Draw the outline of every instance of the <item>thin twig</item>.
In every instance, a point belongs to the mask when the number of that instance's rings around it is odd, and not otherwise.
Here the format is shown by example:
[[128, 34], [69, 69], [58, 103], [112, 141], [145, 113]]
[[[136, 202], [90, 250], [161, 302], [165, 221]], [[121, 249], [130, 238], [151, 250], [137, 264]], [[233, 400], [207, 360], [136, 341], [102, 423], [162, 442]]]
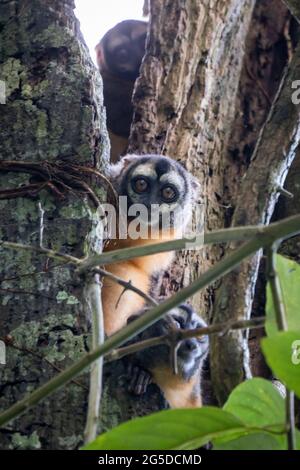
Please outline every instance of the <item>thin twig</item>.
[[107, 339], [104, 343], [94, 350], [88, 353], [70, 367], [24, 398], [0, 414], [0, 426], [4, 425], [44, 399], [63, 386], [75, 377], [96, 360], [110, 352], [143, 331], [166, 313], [180, 304], [200, 290], [219, 279], [238, 265], [247, 257], [254, 254], [257, 250], [272, 244], [278, 239], [282, 239], [296, 234], [300, 232], [300, 216], [290, 218], [268, 227], [265, 227], [260, 235], [249, 241], [239, 248], [224, 258], [197, 279], [190, 285], [183, 289], [172, 297], [163, 302], [136, 319]]
[[124, 287], [124, 293], [126, 290], [130, 290], [134, 292], [145, 300], [151, 305], [154, 306], [158, 305], [158, 302], [149, 295], [133, 285], [130, 281], [126, 281], [119, 277], [103, 269], [99, 268], [93, 270], [93, 272], [105, 277], [117, 283], [123, 287]]
[[148, 256], [154, 254], [170, 251], [177, 251], [185, 249], [193, 244], [193, 247], [199, 247], [204, 245], [222, 243], [233, 241], [247, 241], [256, 238], [260, 247], [265, 247], [277, 239], [295, 236], [300, 232], [300, 214], [266, 226], [253, 226], [239, 227], [219, 230], [204, 234], [204, 239], [200, 243], [197, 235], [193, 239], [187, 238], [177, 239], [165, 242], [143, 246], [114, 250], [97, 255], [93, 255], [83, 259], [78, 258], [51, 250], [34, 246], [11, 242], [0, 241], [0, 247], [10, 248], [10, 249], [31, 251], [46, 255], [48, 257], [69, 263], [77, 266], [77, 270], [79, 274], [86, 272], [101, 265], [112, 264], [142, 256]]
[[[84, 440], [86, 444], [94, 440], [97, 436], [98, 425], [100, 406], [102, 391], [102, 381], [103, 359], [101, 356], [91, 364], [89, 396], [88, 401], [88, 408], [86, 424], [84, 434]], [[87, 279], [87, 288], [84, 297], [88, 305], [89, 313], [92, 319], [92, 351], [104, 344], [104, 327], [102, 306], [101, 299], [101, 285], [98, 274], [94, 274], [91, 280]]]
[[281, 186], [280, 185], [277, 189], [280, 194], [285, 197], [289, 199], [293, 199], [294, 197], [294, 195], [290, 192]]
[[[115, 201], [115, 207], [118, 207], [118, 195], [111, 182], [108, 178], [96, 169], [94, 168], [77, 165], [76, 166], [76, 170], [82, 171], [84, 173], [91, 175], [93, 175], [102, 180], [109, 191], [112, 194]], [[74, 166], [70, 165], [68, 165], [72, 168]]]
[[[37, 352], [29, 348], [18, 345], [11, 336], [8, 336], [4, 337], [0, 337], [0, 340], [4, 342], [6, 346], [21, 352], [29, 354], [38, 359], [41, 361], [43, 361], [53, 368], [54, 370], [58, 372], [62, 372], [62, 369], [58, 366], [53, 363], [48, 359]], [[75, 384], [84, 389], [84, 390], [88, 390], [86, 386], [76, 379], [72, 379], [70, 382]]]
[[[267, 246], [278, 238], [283, 238], [295, 235], [300, 232], [300, 214], [274, 223], [267, 226], [259, 226], [239, 227], [214, 231], [210, 233], [205, 234], [200, 241], [197, 235], [193, 239], [187, 238], [177, 239], [165, 242], [143, 246], [113, 250], [97, 255], [90, 256], [78, 264], [77, 270], [79, 274], [86, 272], [93, 268], [98, 266], [116, 263], [138, 257], [170, 251], [184, 250], [188, 247], [198, 247], [209, 244], [222, 243], [233, 241], [241, 241], [255, 238], [261, 240], [260, 247]], [[289, 233], [289, 227], [293, 229]]]
[[0, 287], [0, 291], [1, 293], [14, 294], [29, 295], [31, 296], [40, 297], [44, 298], [48, 300], [55, 301], [57, 302], [57, 299], [53, 297], [49, 296], [46, 295], [38, 291], [34, 292], [35, 291], [27, 291], [19, 289], [1, 288]]
[[31, 245], [26, 245], [18, 243], [5, 241], [0, 241], [0, 247], [8, 248], [10, 249], [23, 251], [29, 251], [45, 255], [50, 258], [62, 261], [75, 265], [79, 265], [83, 261], [78, 258], [49, 249]]
[[43, 242], [44, 226], [44, 216], [45, 212], [42, 206], [41, 202], [39, 202], [38, 205], [39, 215], [40, 219], [39, 236], [39, 244], [40, 248], [43, 248]]
[[[267, 251], [267, 275], [272, 295], [275, 314], [278, 329], [281, 331], [287, 331], [288, 327], [285, 306], [279, 277], [276, 268], [276, 256], [278, 247], [278, 243], [274, 243]], [[296, 450], [296, 430], [295, 421], [294, 398], [294, 393], [287, 389], [286, 392], [286, 418], [287, 432], [288, 450]]]
[[272, 295], [277, 326], [280, 331], [287, 331], [288, 327], [287, 322], [284, 301], [279, 277], [276, 270], [276, 258], [277, 249], [274, 245], [267, 250], [267, 277], [269, 282]]
[[41, 275], [45, 275], [52, 271], [56, 269], [61, 269], [59, 268], [65, 267], [66, 263], [67, 262], [63, 263], [51, 266], [51, 267], [46, 270], [40, 271], [36, 271], [24, 273], [19, 274], [15, 276], [4, 278], [0, 278], [0, 284], [3, 282], [13, 281], [16, 280], [21, 279], [25, 277], [32, 277]]
[[175, 330], [165, 335], [151, 338], [123, 347], [112, 351], [110, 354], [105, 356], [105, 362], [111, 362], [122, 358], [128, 355], [133, 354], [142, 350], [162, 344], [178, 344], [179, 342], [189, 338], [198, 337], [215, 334], [226, 333], [229, 331], [235, 330], [254, 329], [263, 327], [265, 323], [265, 317], [259, 317], [249, 320], [243, 320], [232, 322], [226, 322], [196, 329], [184, 330]]
[[76, 194], [81, 193], [88, 195], [93, 202], [95, 207], [99, 207], [101, 203], [94, 191], [82, 178], [83, 174], [94, 176], [102, 181], [108, 190], [114, 197], [116, 208], [118, 204], [118, 197], [110, 181], [101, 173], [95, 168], [72, 164], [63, 161], [56, 163], [45, 161], [41, 163], [33, 162], [7, 161], [0, 161], [0, 171], [7, 172], [9, 171], [14, 172], [31, 174], [39, 177], [42, 181], [35, 183], [26, 185], [19, 188], [0, 190], [0, 199], [8, 199], [27, 196], [31, 197], [36, 195], [43, 189], [49, 189], [54, 195], [60, 199], [64, 198], [66, 193]]
[[246, 70], [249, 76], [252, 80], [258, 87], [262, 92], [266, 99], [270, 107], [272, 105], [272, 101], [269, 95], [269, 94], [263, 85], [259, 77], [253, 73], [247, 62], [246, 65]]

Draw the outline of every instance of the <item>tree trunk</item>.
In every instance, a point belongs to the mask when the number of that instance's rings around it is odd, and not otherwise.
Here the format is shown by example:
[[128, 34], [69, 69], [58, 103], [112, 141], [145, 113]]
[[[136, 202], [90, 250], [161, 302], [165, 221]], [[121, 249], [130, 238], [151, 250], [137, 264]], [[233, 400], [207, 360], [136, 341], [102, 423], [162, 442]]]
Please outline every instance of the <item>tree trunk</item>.
[[[69, 192], [63, 183], [50, 175], [55, 164], [77, 164], [97, 168], [107, 162], [109, 146], [105, 128], [100, 77], [90, 59], [73, 12], [74, 0], [54, 1], [38, 0], [17, 2], [0, 0], [0, 79], [6, 83], [6, 104], [1, 104], [0, 139], [1, 161], [40, 164], [51, 180], [46, 189], [40, 189], [41, 179], [26, 172], [8, 171], [0, 171], [1, 189], [16, 190], [23, 188], [27, 196], [14, 197], [10, 190], [0, 203], [0, 225], [1, 239], [48, 248], [81, 257], [88, 252], [101, 250], [101, 228], [95, 207], [83, 192], [73, 187]], [[0, 406], [3, 410], [45, 382], [86, 352], [89, 342], [90, 314], [84, 290], [89, 282], [75, 277], [70, 266], [29, 251], [12, 251], [0, 247], [1, 260], [0, 269], [0, 335], [7, 343], [7, 365], [0, 365], [1, 389]], [[3, 428], [0, 433], [0, 448], [5, 449], [73, 449], [81, 443], [86, 419], [88, 388], [88, 375], [84, 374], [75, 381]], [[99, 199], [104, 198], [105, 192], [100, 187], [96, 192]]]
[[[205, 205], [205, 230], [211, 230], [228, 226], [232, 224], [268, 222], [273, 211], [277, 192], [273, 184], [268, 183], [269, 163], [264, 165], [262, 148], [257, 168], [253, 164], [241, 198], [240, 194], [244, 184], [243, 177], [247, 171], [260, 133], [282, 79], [284, 69], [291, 57], [294, 41], [290, 14], [281, 0], [213, 2], [188, 1], [164, 2], [153, 0], [150, 7], [151, 18], [147, 49], [134, 95], [135, 114], [131, 133], [129, 150], [141, 153], [160, 153], [167, 154], [181, 161], [195, 174], [202, 186], [201, 202]], [[217, 322], [227, 319], [250, 317], [257, 276], [258, 260], [257, 256], [243, 269], [250, 269], [246, 277], [242, 269], [228, 276], [223, 288], [221, 282], [192, 298], [193, 306], [210, 320]], [[213, 337], [211, 353], [214, 375], [214, 391], [222, 404], [232, 388], [251, 374], [248, 344], [243, 335], [237, 333], [230, 338]], [[230, 247], [204, 247], [200, 252], [181, 252], [171, 272], [165, 273], [160, 292], [162, 298], [170, 295], [191, 282], [229, 251]], [[263, 209], [237, 222], [238, 215], [250, 202], [245, 196], [246, 189], [255, 183], [257, 169], [261, 170], [261, 178], [257, 187], [258, 192], [269, 188], [260, 202], [265, 205], [266, 217]], [[282, 146], [278, 148], [273, 164], [278, 184], [283, 182], [294, 153], [280, 160]], [[293, 130], [293, 120], [287, 120], [287, 147]], [[235, 283], [242, 283], [237, 297], [234, 291]], [[298, 111], [284, 103], [295, 118]], [[279, 133], [274, 139], [274, 148], [280, 140]]]
[[[205, 230], [213, 230], [234, 224], [268, 222], [276, 200], [277, 189], [268, 180], [268, 162], [275, 163], [277, 182], [283, 183], [293, 152], [278, 152], [276, 162], [263, 139], [261, 148], [267, 151], [267, 165], [261, 150], [255, 154], [260, 157], [251, 162], [251, 157], [294, 45], [290, 30], [290, 15], [281, 0], [153, 0], [150, 4], [150, 22], [146, 53], [134, 94], [135, 112], [129, 146], [130, 152], [167, 154], [181, 161], [198, 179], [202, 188], [200, 199], [205, 211]], [[0, 0], [0, 38], [2, 43], [0, 79], [6, 82], [7, 104], [2, 106], [0, 151], [2, 159], [23, 162], [47, 162], [46, 172], [57, 161], [99, 167], [101, 152], [103, 165], [107, 164], [108, 145], [103, 123], [102, 94], [97, 74], [90, 62], [72, 11], [73, 0], [55, 1], [9, 2]], [[1, 249], [1, 301], [0, 305], [1, 337], [7, 342], [7, 365], [1, 368], [1, 410], [56, 373], [55, 368], [63, 368], [88, 349], [90, 319], [85, 300], [89, 280], [76, 279], [71, 268], [27, 251], [10, 251]], [[0, 207], [1, 239], [39, 245], [79, 256], [89, 251], [101, 249], [101, 234], [96, 229], [99, 221], [92, 205], [76, 191], [69, 192], [57, 181], [46, 190], [35, 191], [41, 180], [11, 171], [0, 176], [9, 199], [2, 199]], [[1, 448], [76, 448], [81, 442], [85, 423], [88, 377], [84, 375], [1, 431]], [[193, 306], [210, 321], [249, 316], [251, 309], [257, 275], [258, 257], [222, 281], [192, 298]], [[105, 366], [105, 380], [100, 421], [102, 431], [128, 419], [164, 408], [167, 404], [153, 384], [144, 397], [133, 397], [126, 393], [126, 371], [124, 361]], [[232, 387], [241, 381], [249, 368], [248, 347], [244, 337], [233, 335], [212, 340], [211, 357], [216, 395], [222, 403]], [[213, 246], [194, 252], [180, 253], [170, 273], [166, 273], [161, 288], [161, 297], [168, 296], [188, 284], [230, 251], [233, 246]], [[251, 182], [256, 187], [249, 217], [245, 213], [245, 191], [252, 192]], [[297, 130], [294, 121], [297, 110], [291, 109], [292, 120], [287, 119], [285, 142], [289, 148], [289, 131]], [[261, 171], [259, 184], [255, 185], [258, 167]], [[280, 136], [273, 133], [275, 150]], [[31, 197], [16, 198], [20, 191]], [[298, 143], [296, 131], [293, 142], [294, 146]], [[235, 294], [235, 285], [242, 286]]]
[[[283, 79], [270, 111], [268, 118], [260, 133], [247, 171], [242, 181], [242, 185], [234, 202], [234, 212], [231, 222], [231, 226], [258, 224], [269, 224], [278, 198], [299, 143], [299, 117], [300, 107], [292, 103], [291, 96], [292, 85], [299, 75], [300, 59], [300, 51], [298, 46], [291, 60], [289, 68]], [[251, 260], [242, 263], [239, 267], [223, 279], [216, 293], [216, 299], [214, 305], [214, 322], [249, 318], [252, 308], [259, 265], [262, 253], [258, 252]], [[212, 338], [212, 362], [211, 366], [215, 388], [219, 401], [223, 403], [233, 388], [244, 379], [251, 376], [251, 371], [249, 367], [249, 354], [247, 336], [239, 332], [222, 338]], [[281, 59], [272, 54], [275, 76], [280, 76], [284, 62], [284, 56], [288, 60], [289, 45], [292, 54], [292, 41], [289, 33], [290, 19], [285, 24], [278, 20], [278, 16], [271, 16], [267, 17], [274, 28], [269, 30], [270, 38], [274, 38], [274, 30], [280, 38], [280, 31], [283, 39], [278, 43], [284, 46]], [[272, 97], [272, 90], [264, 89], [265, 93]], [[236, 245], [232, 244], [226, 248], [230, 252]], [[284, 7], [279, 3], [276, 7], [277, 12]], [[284, 18], [284, 10], [279, 18]]]
[[[134, 94], [135, 112], [128, 151], [142, 153], [158, 153], [167, 154], [181, 161], [199, 180], [202, 188], [201, 201], [205, 206], [205, 230], [213, 230], [230, 224], [243, 176], [247, 169], [260, 130], [267, 116], [268, 110], [279, 85], [288, 56], [284, 35], [289, 16], [286, 9], [279, 0], [273, 0], [271, 9], [268, 1], [227, 1], [203, 2], [199, 0], [165, 2], [155, 0], [151, 2], [150, 28], [146, 53]], [[224, 255], [224, 247], [208, 247], [196, 252], [181, 252], [171, 272], [165, 273], [160, 292], [162, 298], [170, 295], [191, 282]], [[114, 397], [114, 403], [123, 403], [115, 424], [131, 416], [157, 409], [157, 398], [152, 402], [154, 388], [147, 395], [142, 406], [135, 406], [138, 402], [129, 396], [113, 392], [118, 377], [110, 374], [110, 385], [105, 396]], [[211, 319], [214, 300], [214, 286], [192, 298], [193, 306], [203, 315]], [[239, 363], [239, 375], [237, 383], [243, 378], [243, 366]], [[220, 354], [225, 350], [226, 360], [230, 360], [228, 351], [222, 346]], [[237, 354], [236, 343], [230, 353]], [[266, 16], [268, 25], [262, 29]], [[212, 398], [205, 396], [204, 401], [209, 402]], [[104, 429], [110, 426], [105, 422]]]

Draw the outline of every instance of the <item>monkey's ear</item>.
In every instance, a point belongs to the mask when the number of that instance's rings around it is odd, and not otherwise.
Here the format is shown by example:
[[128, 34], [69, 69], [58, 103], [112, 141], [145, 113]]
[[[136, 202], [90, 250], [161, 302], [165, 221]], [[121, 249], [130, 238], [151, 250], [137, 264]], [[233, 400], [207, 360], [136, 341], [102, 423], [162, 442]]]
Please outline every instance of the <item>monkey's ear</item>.
[[101, 43], [100, 41], [96, 46], [95, 48], [96, 54], [96, 58], [99, 69], [103, 71], [106, 67], [105, 64], [105, 60], [103, 50]]
[[110, 165], [108, 169], [108, 177], [113, 178], [111, 179], [117, 180], [130, 164], [134, 161], [140, 158], [140, 156], [133, 154], [129, 154], [124, 156], [115, 164]]
[[127, 168], [130, 164], [141, 157], [140, 155], [132, 154], [128, 154], [124, 156], [123, 156], [120, 161], [121, 162], [123, 163], [123, 168]]

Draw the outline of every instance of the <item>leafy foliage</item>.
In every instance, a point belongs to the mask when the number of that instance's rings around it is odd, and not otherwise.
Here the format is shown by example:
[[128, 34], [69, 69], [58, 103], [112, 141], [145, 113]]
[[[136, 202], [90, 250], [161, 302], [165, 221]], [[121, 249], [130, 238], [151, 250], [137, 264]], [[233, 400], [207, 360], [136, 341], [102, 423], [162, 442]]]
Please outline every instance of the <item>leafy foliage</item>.
[[284, 401], [272, 384], [262, 379], [252, 379], [242, 384], [234, 390], [225, 406], [224, 410], [212, 407], [205, 407], [197, 409], [177, 410], [168, 410], [127, 422], [100, 436], [92, 443], [83, 449], [87, 450], [150, 450], [195, 449], [212, 440], [216, 449], [233, 448], [256, 448], [258, 439], [260, 439], [260, 449], [286, 449]]
[[[224, 406], [224, 409], [243, 421], [245, 425], [275, 430], [277, 426], [279, 432], [283, 429], [285, 420], [285, 403], [283, 398], [272, 383], [264, 379], [258, 378], [254, 378], [239, 385], [231, 394], [228, 400]], [[233, 441], [227, 442], [223, 439], [216, 440], [214, 448], [219, 449], [231, 449], [234, 447], [238, 449], [257, 449], [258, 442], [260, 449], [286, 449], [286, 435], [272, 435], [265, 433], [257, 433], [250, 436], [246, 436]]]
[[[211, 441], [214, 449], [253, 450], [283, 450], [287, 448], [287, 442], [285, 422], [285, 400], [271, 382], [261, 378], [254, 378], [239, 385], [231, 394], [223, 408], [205, 407], [198, 409], [167, 410], [127, 422], [99, 436], [96, 440], [85, 447], [86, 450], [150, 450], [195, 449]], [[289, 332], [278, 332], [270, 286], [267, 287], [266, 328], [269, 337], [262, 340], [262, 348], [267, 361], [273, 372], [285, 385], [300, 397], [300, 316], [298, 310], [300, 303], [300, 266], [290, 260], [277, 255], [277, 268], [282, 290], [289, 328]], [[300, 432], [296, 429], [297, 447], [300, 450]]]
[[[289, 330], [300, 330], [300, 315], [299, 311], [300, 301], [300, 265], [297, 263], [280, 255], [276, 255], [276, 269], [280, 282], [283, 296], [286, 315]], [[271, 336], [279, 331], [277, 327], [273, 300], [269, 283], [267, 289], [267, 296], [266, 315], [267, 313], [266, 327], [267, 335]]]
[[197, 409], [166, 410], [142, 418], [138, 418], [124, 423], [108, 432], [101, 435], [92, 443], [84, 448], [86, 450], [151, 450], [194, 449], [221, 435], [234, 437], [245, 432], [244, 424], [240, 420], [229, 413], [220, 409], [212, 407], [205, 407]]
[[262, 348], [268, 364], [274, 373], [288, 388], [296, 393], [299, 398], [300, 396], [300, 330], [297, 332], [280, 332], [270, 338], [264, 338], [262, 342]]

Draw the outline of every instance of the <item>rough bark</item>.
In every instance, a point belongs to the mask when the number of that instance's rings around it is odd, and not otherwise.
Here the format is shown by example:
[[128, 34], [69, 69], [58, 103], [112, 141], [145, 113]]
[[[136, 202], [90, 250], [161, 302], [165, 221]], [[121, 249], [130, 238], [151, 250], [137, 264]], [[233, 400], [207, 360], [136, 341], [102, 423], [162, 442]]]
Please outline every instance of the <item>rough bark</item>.
[[[246, 3], [239, 2], [239, 9], [231, 10], [227, 1], [230, 13], [239, 11], [245, 23], [227, 21], [224, 34], [220, 33], [221, 45], [214, 36], [214, 47], [206, 47], [209, 52], [204, 65], [200, 63], [197, 75], [205, 94], [196, 96], [201, 99], [200, 110], [205, 106], [205, 120], [200, 118], [201, 130], [197, 135], [197, 114], [192, 123], [193, 132], [176, 147], [176, 125], [183, 112], [177, 113], [179, 96], [171, 92], [163, 94], [161, 88], [169, 89], [170, 74], [161, 72], [157, 83], [153, 78], [157, 77], [157, 70], [164, 70], [164, 65], [154, 63], [153, 56], [158, 56], [154, 48], [147, 63], [147, 55], [141, 77], [144, 87], [138, 85], [136, 91], [136, 120], [140, 122], [133, 128], [132, 137], [136, 142], [135, 127], [140, 138], [137, 143], [146, 151], [163, 151], [183, 160], [193, 170], [203, 186], [206, 205], [206, 229], [229, 225], [235, 208], [242, 201], [247, 206], [249, 199], [240, 197], [242, 178], [248, 168], [258, 136], [279, 85], [284, 67], [290, 57], [293, 39], [289, 34], [290, 18], [284, 5], [279, 0], [271, 2], [257, 2], [249, 29], [250, 10], [245, 14]], [[214, 339], [212, 351], [213, 365], [218, 361], [219, 367], [213, 367], [218, 378], [214, 385], [224, 390], [216, 390], [221, 402], [231, 389], [244, 378], [246, 367], [250, 376], [247, 344], [241, 338], [227, 347], [226, 339], [221, 345]], [[161, 294], [168, 295], [182, 287], [222, 256], [222, 250], [213, 247], [198, 254], [183, 254], [171, 274], [167, 274], [163, 283]], [[250, 314], [257, 272], [257, 265], [248, 278], [249, 284], [240, 291], [238, 310]], [[223, 302], [220, 310], [220, 296], [215, 308], [214, 321], [222, 320], [223, 314], [230, 318], [234, 311], [226, 299], [231, 299], [232, 304], [237, 297], [233, 282], [225, 297], [221, 295]], [[210, 307], [214, 302], [213, 290], [193, 298], [194, 306], [210, 317]], [[274, 207], [274, 200], [269, 193], [269, 217]], [[192, 147], [194, 135], [200, 144], [197, 151]], [[278, 180], [286, 173], [278, 164]], [[236, 49], [244, 43], [245, 57]], [[240, 24], [240, 31], [229, 27], [233, 25]], [[248, 223], [256, 223], [255, 217], [249, 217]], [[176, 44], [176, 37], [172, 37], [169, 44]], [[200, 108], [188, 106], [189, 112]], [[233, 358], [237, 367], [231, 368]], [[174, 113], [167, 114], [170, 109], [175, 109]], [[224, 9], [222, 19], [227, 18]], [[254, 182], [256, 176], [254, 170], [252, 177]], [[266, 181], [260, 181], [262, 189]], [[219, 361], [222, 356], [222, 372]], [[181, 76], [179, 67], [176, 77]], [[266, 176], [267, 165], [262, 173]], [[206, 33], [204, 41], [211, 36]], [[186, 124], [188, 136], [190, 128]], [[165, 50], [163, 57], [168, 57]], [[182, 128], [178, 134], [182, 136]], [[218, 24], [215, 17], [214, 25]], [[239, 278], [243, 278], [242, 271]]]
[[[291, 85], [300, 72], [299, 51], [292, 63], [293, 69], [287, 78], [282, 95], [275, 105], [274, 114], [266, 126], [260, 143], [245, 177], [243, 183], [233, 218], [232, 225], [269, 224], [279, 194], [278, 189], [283, 186], [288, 170], [295, 156], [295, 150], [299, 144], [300, 136], [299, 117], [300, 107], [292, 104], [290, 95]], [[214, 308], [214, 321], [249, 318], [251, 311], [261, 252], [260, 252], [248, 262], [244, 262], [240, 267], [226, 277], [218, 291]], [[246, 339], [240, 334], [230, 333], [224, 339], [213, 340], [212, 345], [214, 351], [212, 355], [213, 359], [211, 366], [218, 396], [221, 403], [225, 400], [232, 389], [248, 375], [249, 378], [247, 350]], [[232, 244], [230, 249], [234, 249], [237, 245]]]
[[[130, 151], [141, 153], [157, 152], [167, 154], [183, 162], [197, 177], [202, 185], [201, 202], [205, 204], [206, 231], [230, 225], [234, 208], [239, 205], [242, 178], [248, 167], [254, 146], [281, 77], [282, 70], [288, 58], [287, 42], [284, 37], [288, 15], [280, 0], [258, 1], [252, 17], [255, 0], [152, 0], [151, 5], [151, 21], [147, 50], [134, 98], [135, 114], [130, 141]], [[0, 123], [2, 140], [0, 148], [3, 158], [33, 161], [64, 159], [97, 166], [101, 150], [107, 148], [101, 118], [100, 89], [93, 91], [94, 69], [90, 64], [71, 10], [72, 0], [50, 2], [34, 0], [19, 7], [13, 2], [0, 2], [2, 61], [0, 79], [7, 80], [8, 100]], [[74, 281], [71, 271], [63, 266], [54, 270], [53, 263], [24, 253], [10, 253], [1, 251], [6, 278], [16, 277], [18, 266], [22, 264], [25, 274], [36, 270], [39, 274], [5, 282], [1, 276], [1, 332], [9, 334], [24, 348], [36, 349], [57, 366], [63, 367], [87, 348], [88, 323], [82, 299], [83, 285]], [[83, 243], [90, 232], [100, 242], [93, 225], [94, 215], [86, 202], [72, 195], [60, 203], [43, 191], [36, 199], [19, 199], [1, 202], [1, 237], [29, 243], [39, 243], [40, 202], [45, 213], [44, 245], [79, 255], [83, 253]], [[74, 448], [80, 442], [85, 422], [87, 390], [73, 383], [2, 431], [3, 448]], [[154, 385], [144, 398], [126, 395], [126, 374], [124, 362], [105, 367], [105, 385], [102, 402], [101, 429], [106, 430], [125, 420], [165, 407], [165, 402]], [[3, 381], [1, 404], [3, 408], [54, 373], [52, 366], [28, 353], [9, 349], [9, 367], [0, 369]], [[166, 275], [161, 290], [162, 296], [169, 295], [190, 282], [219, 259], [225, 251], [225, 247], [210, 247], [195, 253], [184, 253], [178, 258], [171, 275]], [[214, 289], [195, 296], [192, 303], [205, 316], [211, 318]], [[237, 354], [239, 376], [234, 375], [230, 383], [242, 380], [247, 348], [240, 353], [240, 345], [245, 343], [240, 340], [231, 342], [230, 354]], [[27, 177], [5, 174], [5, 187], [13, 187], [27, 181]], [[215, 358], [225, 353], [226, 365], [230, 359], [227, 346], [221, 339]], [[250, 306], [248, 289], [239, 304], [248, 310]], [[228, 302], [225, 309], [219, 309], [215, 315], [215, 322], [221, 314], [233, 313]], [[229, 389], [227, 380], [232, 371], [224, 367], [225, 395]], [[262, 40], [257, 48], [249, 48], [249, 28], [251, 41]], [[253, 26], [260, 17], [262, 22], [254, 35]], [[224, 389], [217, 384], [220, 400], [224, 398]], [[244, 279], [243, 269], [234, 281]], [[250, 49], [258, 56], [249, 60]], [[87, 377], [80, 377], [81, 381], [87, 386]], [[252, 63], [258, 64], [253, 76]], [[265, 36], [261, 32], [267, 20]], [[271, 214], [271, 208], [262, 210]]]
[[[100, 156], [105, 164], [109, 149], [104, 120], [101, 80], [90, 59], [73, 12], [74, 0], [54, 1], [38, 0], [17, 2], [2, 0], [0, 4], [0, 79], [6, 82], [6, 104], [1, 105], [0, 148], [1, 160], [14, 160], [39, 163], [48, 161], [49, 165], [59, 162], [76, 163], [100, 168]], [[75, 278], [72, 269], [30, 252], [12, 251], [0, 249], [1, 258], [0, 271], [0, 337], [6, 337], [19, 350], [7, 345], [7, 364], [0, 367], [1, 385], [0, 410], [4, 409], [34, 389], [78, 358], [87, 350], [89, 342], [90, 314], [83, 295], [86, 283]], [[78, 256], [92, 250], [101, 250], [101, 229], [95, 209], [86, 197], [75, 192], [65, 193], [62, 199], [44, 189], [31, 197], [5, 200], [0, 201], [0, 239], [35, 245], [41, 242], [41, 219], [43, 223], [43, 246]], [[0, 430], [0, 448], [5, 449], [69, 449], [77, 447], [81, 441], [85, 424], [88, 387], [88, 377], [85, 373], [78, 380], [81, 384], [72, 383]], [[33, 181], [29, 175], [11, 172], [0, 172], [1, 188], [16, 188]], [[105, 196], [104, 191], [100, 188], [96, 192], [101, 199]]]
[[[224, 226], [224, 207], [221, 202], [223, 187], [223, 169], [222, 156], [226, 154], [227, 145], [235, 114], [235, 97], [237, 93], [243, 59], [243, 49], [255, 1], [223, 1], [205, 2], [192, 0], [188, 2], [166, 2], [153, 1], [151, 7], [151, 26], [149, 38], [149, 49], [146, 54], [134, 95], [135, 115], [132, 129], [130, 150], [139, 149], [142, 153], [153, 152], [168, 154], [184, 163], [189, 170], [197, 177], [201, 185], [201, 195], [200, 202], [205, 205], [205, 229], [212, 230]], [[162, 286], [162, 295], [166, 296], [186, 285], [220, 258], [221, 248], [213, 248], [195, 253], [184, 253], [179, 257], [171, 275], [167, 274]], [[193, 300], [194, 306], [205, 315], [209, 312], [210, 298], [207, 292], [198, 294]]]
[[[257, 224], [268, 224], [273, 213], [275, 205], [279, 195], [279, 188], [283, 186], [290, 166], [295, 156], [295, 151], [299, 143], [299, 106], [292, 103], [291, 95], [292, 85], [299, 74], [299, 50], [297, 50], [290, 65], [290, 69], [259, 140], [248, 170], [243, 180], [239, 195], [237, 199], [232, 225]], [[214, 308], [214, 322], [235, 318], [248, 318], [251, 312], [261, 253], [259, 253], [248, 262], [243, 263], [240, 267], [225, 278], [217, 292]], [[212, 368], [215, 390], [221, 403], [227, 398], [229, 392], [243, 379], [250, 376], [247, 338], [240, 334], [229, 334], [224, 338], [212, 339]], [[228, 249], [234, 249], [234, 243]]]
[[[224, 159], [227, 154], [228, 138], [231, 132], [236, 112], [235, 97], [237, 93], [243, 61], [243, 48], [251, 19], [254, 1], [212, 1], [188, 0], [167, 1], [155, 0], [151, 2], [150, 28], [146, 53], [134, 94], [135, 115], [131, 132], [129, 151], [141, 153], [158, 153], [167, 154], [179, 160], [196, 175], [202, 187], [201, 202], [206, 204], [205, 212], [206, 230], [223, 227], [225, 210], [220, 201], [223, 190]], [[104, 396], [105, 416], [113, 409], [113, 417], [103, 421], [104, 429], [128, 418], [156, 410], [164, 404], [153, 386], [142, 402], [120, 392], [118, 385], [118, 374], [110, 370]], [[215, 248], [180, 255], [171, 274], [166, 275], [162, 285], [161, 296], [167, 296], [188, 284], [220, 258], [223, 249]], [[210, 304], [209, 292], [198, 294], [193, 300], [194, 306], [204, 315], [209, 316]]]
[[[152, 19], [149, 40], [150, 49], [146, 55], [136, 88], [134, 100], [136, 113], [131, 135], [131, 150], [166, 153], [184, 162], [198, 178], [203, 188], [202, 201], [206, 203], [205, 221], [207, 230], [230, 225], [235, 207], [241, 205], [241, 200], [247, 206], [249, 199], [240, 196], [243, 175], [247, 171], [258, 136], [281, 80], [284, 67], [290, 58], [294, 40], [290, 32], [290, 17], [285, 6], [278, 0], [257, 2], [252, 16], [253, 2], [215, 2], [208, 13], [202, 1], [203, 14], [197, 26], [200, 30], [201, 42], [193, 45], [193, 59], [188, 62], [190, 69], [178, 57], [188, 58], [190, 49], [186, 49], [182, 34], [188, 12], [197, 5], [193, 2], [180, 11], [180, 4], [167, 5], [166, 10], [160, 10], [159, 1], [152, 4]], [[222, 367], [215, 368], [217, 394], [222, 402], [231, 389], [245, 377], [245, 367], [249, 371], [249, 354], [246, 342], [241, 338], [227, 347], [226, 339], [216, 347], [216, 339], [212, 351], [214, 364], [223, 358]], [[221, 257], [228, 248], [213, 247], [198, 253], [182, 253], [171, 273], [166, 273], [161, 290], [161, 296], [168, 296], [187, 284]], [[251, 283], [245, 287], [245, 272], [237, 276], [243, 285], [238, 301], [234, 305], [239, 313], [250, 314], [258, 267], [257, 262], [247, 279]], [[233, 282], [225, 297], [220, 294], [214, 310], [215, 322], [235, 314], [231, 307], [236, 299]], [[211, 309], [214, 302], [214, 288], [192, 298], [193, 305], [206, 316], [211, 318]], [[269, 209], [268, 217], [258, 219], [267, 222], [273, 210], [275, 200], [270, 191], [263, 197]], [[289, 162], [287, 158], [283, 166], [277, 165], [277, 179], [283, 182]], [[186, 29], [190, 45], [197, 40], [197, 28]], [[259, 183], [262, 191], [267, 178], [263, 160], [259, 165], [264, 175]], [[188, 77], [178, 93], [176, 87], [184, 75]], [[248, 223], [256, 223], [256, 218], [249, 215]], [[253, 170], [250, 187], [257, 175]], [[194, 76], [194, 61], [199, 61]], [[235, 369], [231, 368], [232, 357], [236, 365]], [[279, 133], [274, 142], [281, 140]], [[220, 309], [221, 297], [224, 302]]]

